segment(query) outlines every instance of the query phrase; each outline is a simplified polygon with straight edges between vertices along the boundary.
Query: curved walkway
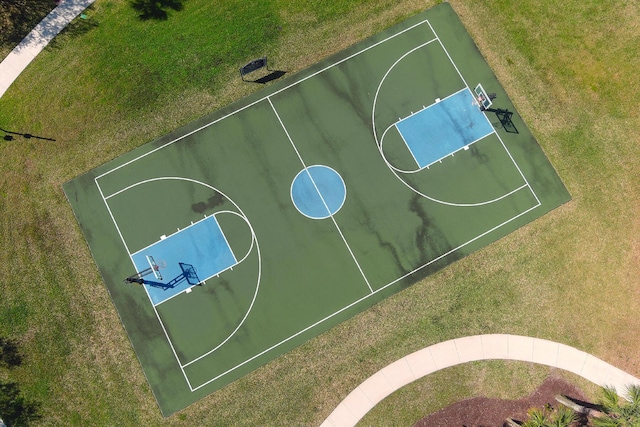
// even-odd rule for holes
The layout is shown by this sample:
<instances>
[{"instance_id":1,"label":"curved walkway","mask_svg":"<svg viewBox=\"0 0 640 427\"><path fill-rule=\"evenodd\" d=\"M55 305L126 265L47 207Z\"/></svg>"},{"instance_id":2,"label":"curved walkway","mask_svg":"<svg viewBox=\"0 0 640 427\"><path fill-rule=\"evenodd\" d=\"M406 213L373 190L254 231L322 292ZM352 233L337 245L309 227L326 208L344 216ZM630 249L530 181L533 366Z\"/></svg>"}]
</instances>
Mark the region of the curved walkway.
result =
<instances>
[{"instance_id":1,"label":"curved walkway","mask_svg":"<svg viewBox=\"0 0 640 427\"><path fill-rule=\"evenodd\" d=\"M63 0L60 4L51 11L12 51L0 64L0 96L1 98L9 87L17 78L37 55L45 48L52 39L74 19L84 11L90 5L96 0Z\"/></svg>"},{"instance_id":2,"label":"curved walkway","mask_svg":"<svg viewBox=\"0 0 640 427\"><path fill-rule=\"evenodd\" d=\"M589 354L575 348L555 342L531 337L501 334L471 336L455 339L436 344L413 353L400 359L377 372L361 384L344 399L323 423L321 427L355 426L377 403L401 387L436 371L467 362L498 359L530 362L558 368L574 373L600 386L613 386L621 396L626 396L626 387L631 384L640 384L639 379Z\"/></svg>"}]
</instances>

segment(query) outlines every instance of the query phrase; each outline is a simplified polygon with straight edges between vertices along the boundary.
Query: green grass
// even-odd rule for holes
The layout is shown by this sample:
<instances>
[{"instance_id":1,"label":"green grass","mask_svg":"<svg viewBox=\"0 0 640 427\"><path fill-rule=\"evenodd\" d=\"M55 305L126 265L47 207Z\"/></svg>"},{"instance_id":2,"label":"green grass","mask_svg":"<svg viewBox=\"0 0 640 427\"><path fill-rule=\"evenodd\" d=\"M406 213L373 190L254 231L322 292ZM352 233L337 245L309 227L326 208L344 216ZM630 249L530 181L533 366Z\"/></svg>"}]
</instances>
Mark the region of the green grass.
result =
<instances>
[{"instance_id":1,"label":"green grass","mask_svg":"<svg viewBox=\"0 0 640 427\"><path fill-rule=\"evenodd\" d=\"M318 425L359 382L395 359L435 342L468 334L500 332L531 335L575 345L639 377L640 310L640 149L639 85L636 73L640 60L633 49L640 37L640 5L581 1L517 3L502 1L451 2L572 194L574 201L353 318L167 420L162 418L60 186L63 182L259 88L239 81L238 66L257 55L268 54L274 67L293 73L432 4L422 1L317 2L305 7L300 2L270 1L255 13L257 24L237 47L226 46L225 31L249 30L239 20L218 20L215 29L206 18L227 10L245 17L250 12L226 1L216 10L203 1L191 0L164 22L140 22L125 1L98 1L89 16L99 24L85 32L69 32L34 61L0 101L0 128L55 138L56 142L18 139L0 144L0 336L17 339L25 357L21 367L0 372L0 378L17 381L27 398L41 401L44 425L244 425L249 424ZM501 392L502 388L486 386L518 380L513 394L532 389L545 373L498 365L441 372L431 383L439 390L426 407L415 409L424 396L419 388L403 390L400 420L411 420L461 397ZM442 384L463 380L466 385L456 392ZM482 370L488 368L499 381L484 381Z\"/></svg>"},{"instance_id":2,"label":"green grass","mask_svg":"<svg viewBox=\"0 0 640 427\"><path fill-rule=\"evenodd\" d=\"M127 8L116 7L110 3L98 4L93 14L101 23L92 31L87 34L87 49L81 53L91 58L86 76L94 85L100 103L114 105L126 111L142 110L153 111L173 93L180 93L186 89L207 90L214 86L222 70L230 64L241 63L247 58L268 51L278 37L282 24L276 5L272 0L256 3L231 0L217 3L185 2L184 10L172 13L167 21L150 20L141 21Z\"/></svg>"}]
</instances>

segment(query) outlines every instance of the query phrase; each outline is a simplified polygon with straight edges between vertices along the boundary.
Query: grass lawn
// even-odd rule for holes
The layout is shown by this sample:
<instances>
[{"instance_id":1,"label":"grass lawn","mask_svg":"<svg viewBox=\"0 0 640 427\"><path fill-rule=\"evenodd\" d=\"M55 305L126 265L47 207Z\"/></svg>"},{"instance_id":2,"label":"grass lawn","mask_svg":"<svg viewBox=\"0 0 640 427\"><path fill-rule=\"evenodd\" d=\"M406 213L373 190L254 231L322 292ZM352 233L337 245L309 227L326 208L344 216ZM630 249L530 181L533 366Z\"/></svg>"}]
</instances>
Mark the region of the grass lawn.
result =
<instances>
[{"instance_id":1,"label":"grass lawn","mask_svg":"<svg viewBox=\"0 0 640 427\"><path fill-rule=\"evenodd\" d=\"M126 0L97 0L85 21L77 23L39 56L0 100L0 128L56 139L0 141L0 336L16 339L24 356L22 365L11 370L0 368L0 380L18 382L26 398L41 403L42 425L317 425L365 378L401 356L440 341L478 333L510 333L536 336L573 345L640 377L640 317L640 134L638 56L640 5L632 2L537 1L524 3L502 0L450 1L571 193L574 200L538 220L399 293L166 420L162 417L60 186L69 179L259 89L260 85L241 82L238 66L266 52L273 67L292 74L435 3L427 0L298 2L287 0L267 0L254 7L250 2L189 0L165 21L140 21ZM391 418L407 424L458 399L478 395L515 398L528 393L549 373L547 369L519 363L482 362L447 370L426 378L396 393L367 416L366 423L374 425Z\"/></svg>"}]
</instances>

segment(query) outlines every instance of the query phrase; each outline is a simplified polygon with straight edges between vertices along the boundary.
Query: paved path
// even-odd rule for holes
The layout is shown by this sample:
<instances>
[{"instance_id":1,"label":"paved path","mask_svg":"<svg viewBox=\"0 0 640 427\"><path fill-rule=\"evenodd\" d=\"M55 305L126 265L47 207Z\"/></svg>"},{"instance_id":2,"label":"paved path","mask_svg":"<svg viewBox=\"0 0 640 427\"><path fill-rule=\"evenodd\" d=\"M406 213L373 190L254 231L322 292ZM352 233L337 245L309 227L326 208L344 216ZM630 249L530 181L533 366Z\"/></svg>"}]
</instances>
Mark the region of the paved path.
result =
<instances>
[{"instance_id":1,"label":"paved path","mask_svg":"<svg viewBox=\"0 0 640 427\"><path fill-rule=\"evenodd\" d=\"M320 427L333 427L354 426L380 401L401 387L436 371L456 365L473 361L498 359L531 362L558 368L574 373L600 386L614 386L619 394L624 397L628 384L640 384L639 379L589 354L575 348L556 342L530 337L500 334L472 336L450 340L430 346L402 358L380 370L361 384L345 398L323 423Z\"/></svg>"},{"instance_id":2,"label":"paved path","mask_svg":"<svg viewBox=\"0 0 640 427\"><path fill-rule=\"evenodd\" d=\"M422 377L445 368L472 361L496 359L526 361L563 369L578 375L600 386L608 385L615 387L619 394L624 395L626 386L633 383L640 385L640 380L611 365L580 350L555 342L529 337L509 335L479 335L450 340L423 349L404 357L380 370L361 384L345 398L323 423L321 427L332 427L353 426L363 417L380 401L401 387ZM55 36L95 0L65 0L42 20L0 64L0 98L9 87L21 73Z\"/></svg>"},{"instance_id":3,"label":"paved path","mask_svg":"<svg viewBox=\"0 0 640 427\"><path fill-rule=\"evenodd\" d=\"M13 50L0 64L0 96L1 98L9 87L29 64L47 45L54 37L85 9L96 0L63 0L60 4L47 15Z\"/></svg>"}]
</instances>

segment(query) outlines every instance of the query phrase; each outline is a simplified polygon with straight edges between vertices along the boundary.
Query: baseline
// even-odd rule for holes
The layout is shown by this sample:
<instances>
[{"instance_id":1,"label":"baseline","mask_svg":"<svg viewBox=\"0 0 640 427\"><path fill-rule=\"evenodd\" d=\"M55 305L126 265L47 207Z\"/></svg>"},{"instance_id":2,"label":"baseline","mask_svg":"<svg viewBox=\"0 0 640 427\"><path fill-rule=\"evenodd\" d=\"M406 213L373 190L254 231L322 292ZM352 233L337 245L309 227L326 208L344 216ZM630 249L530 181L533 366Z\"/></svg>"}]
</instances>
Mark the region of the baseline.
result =
<instances>
[{"instance_id":1,"label":"baseline","mask_svg":"<svg viewBox=\"0 0 640 427\"><path fill-rule=\"evenodd\" d=\"M439 43L447 56L456 70L458 74L469 90L471 91L471 88L466 81L462 75L462 74L451 57L448 51L435 31L430 23L427 19L427 23L436 37ZM518 165L508 149L507 148L502 139L496 131L495 133L498 138L520 174L525 182L529 187L534 196L540 205L540 201L538 197ZM489 119L485 116L486 120L489 121Z\"/></svg>"},{"instance_id":2,"label":"baseline","mask_svg":"<svg viewBox=\"0 0 640 427\"><path fill-rule=\"evenodd\" d=\"M215 351L219 346L211 350L199 357L184 364L180 361L173 344L154 305L154 311L181 371L189 388L193 392L230 373L274 349L375 295L411 275L436 262L467 245L483 237L501 227L525 215L540 205L539 198L533 194L539 203L508 219L464 243L448 251L377 289L372 289L354 254L351 253L371 292L295 333L248 358L229 369L194 387L185 372L185 367L200 360ZM100 179L145 157L171 145L223 120L249 108L265 100L269 102L274 113L296 152L295 145L291 139L270 98L275 95L288 89L346 61L406 32L426 23L431 27L430 22L426 19L336 62L266 96L254 101L153 149L121 164L95 177L94 181L120 238L127 251L130 252L107 201L113 194L106 196L99 184ZM258 292L261 274L261 265L259 261L258 272L258 286L248 311L241 323L243 323L254 304ZM199 183L217 191L219 191L209 185L189 178L175 177L166 177L158 179L182 179ZM527 185L533 193L533 190L516 164L516 165ZM256 248L260 260L260 251L256 240ZM436 35L436 39L430 40L427 44L437 40L442 44ZM336 229L342 235L341 231L336 222ZM299 155L302 165L306 167L304 161ZM374 135L377 139L374 126ZM235 207L242 212L238 206Z\"/></svg>"},{"instance_id":3,"label":"baseline","mask_svg":"<svg viewBox=\"0 0 640 427\"><path fill-rule=\"evenodd\" d=\"M454 93L447 96L449 98L466 89L471 93L473 93L471 88L468 84L435 30L429 20L425 20L431 31L435 35L435 39L421 45L403 54L394 62L383 76L377 88L374 96L371 117L371 124L374 138L382 159L387 166L398 179L402 183L417 194L431 201L445 205L456 206L471 206L474 204L458 204L449 202L431 197L421 192L414 188L398 176L398 173L412 173L417 171L403 171L391 165L385 156L382 148L382 144L385 134L392 128L397 128L397 124L403 120L402 118L388 126L380 137L376 128L376 107L379 94L385 80L395 66L403 59L411 53L418 49L435 41L437 41L463 83L465 87ZM526 185L508 193L509 195L527 186L537 202L536 207L541 205L540 200L517 163L503 141L498 132L494 131L490 134L495 134ZM483 114L486 122L493 128L489 119ZM400 132L399 132L406 145L409 145ZM419 164L416 158L412 153L413 158ZM425 168L420 166L418 171ZM409 117L419 113L412 113Z\"/></svg>"},{"instance_id":4,"label":"baseline","mask_svg":"<svg viewBox=\"0 0 640 427\"><path fill-rule=\"evenodd\" d=\"M231 202L234 207L238 210L238 214L246 220L250 228L252 237L252 245L248 253L252 251L254 242L257 253L258 260L257 285L252 300L247 311L237 326L223 342L208 352L196 359L198 360L213 352L226 343L239 329L245 321L252 310L258 295L262 273L262 262L260 249L255 232L248 221L246 215L238 205L230 198L225 194L207 183L190 178L173 176L175 177L160 177L142 181L131 185L112 194L106 197L98 181L99 176L93 179L104 203L108 213L125 248L134 268L135 264L131 257L131 253L122 233L108 203L109 198L121 193L125 190L147 182L167 180L181 180L198 184L206 187L221 194ZM159 314L147 287L145 286L145 292L150 302L156 318L162 329L179 368L184 378L187 385L192 392L201 387L194 388L185 371L185 367L196 360L193 360L184 365L180 359L163 321ZM242 260L246 259L246 254ZM213 379L208 382L215 381Z\"/></svg>"}]
</instances>

